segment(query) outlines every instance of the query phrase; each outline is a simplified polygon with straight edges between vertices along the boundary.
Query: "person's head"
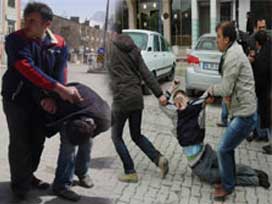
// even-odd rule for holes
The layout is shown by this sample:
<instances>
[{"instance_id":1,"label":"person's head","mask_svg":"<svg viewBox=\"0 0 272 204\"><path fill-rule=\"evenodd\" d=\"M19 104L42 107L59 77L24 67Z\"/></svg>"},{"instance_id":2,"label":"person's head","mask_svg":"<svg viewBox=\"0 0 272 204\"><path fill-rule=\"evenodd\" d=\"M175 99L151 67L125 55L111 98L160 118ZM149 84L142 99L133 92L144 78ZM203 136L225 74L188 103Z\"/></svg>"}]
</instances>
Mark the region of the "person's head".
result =
<instances>
[{"instance_id":1,"label":"person's head","mask_svg":"<svg viewBox=\"0 0 272 204\"><path fill-rule=\"evenodd\" d=\"M76 145L84 144L86 142L92 137L93 137L96 126L93 119L82 117L84 118L78 118L72 119L65 124L65 133L71 144Z\"/></svg>"},{"instance_id":2,"label":"person's head","mask_svg":"<svg viewBox=\"0 0 272 204\"><path fill-rule=\"evenodd\" d=\"M251 12L248 11L246 15L247 15L247 18L250 18L251 16Z\"/></svg>"},{"instance_id":3,"label":"person's head","mask_svg":"<svg viewBox=\"0 0 272 204\"><path fill-rule=\"evenodd\" d=\"M223 52L228 46L236 40L236 31L235 27L231 21L225 21L217 25L216 29L217 35L217 44L219 51Z\"/></svg>"},{"instance_id":4,"label":"person's head","mask_svg":"<svg viewBox=\"0 0 272 204\"><path fill-rule=\"evenodd\" d=\"M189 98L185 92L186 91L181 90L177 90L173 95L173 101L175 105L178 109L182 109L182 110L186 108L187 106L187 104L189 100Z\"/></svg>"},{"instance_id":5,"label":"person's head","mask_svg":"<svg viewBox=\"0 0 272 204\"><path fill-rule=\"evenodd\" d=\"M51 25L53 18L53 13L51 9L46 4L38 2L34 2L32 3L28 3L25 8L23 13L24 17L24 29L27 36L31 38L39 38L43 36L47 28Z\"/></svg>"},{"instance_id":6,"label":"person's head","mask_svg":"<svg viewBox=\"0 0 272 204\"><path fill-rule=\"evenodd\" d=\"M268 36L266 32L264 31L259 31L255 34L254 38L255 37L256 44L256 48L259 49L267 42L268 38Z\"/></svg>"},{"instance_id":7,"label":"person's head","mask_svg":"<svg viewBox=\"0 0 272 204\"><path fill-rule=\"evenodd\" d=\"M266 20L263 18L261 17L257 19L256 22L255 27L256 25L256 32L261 31L262 31L266 30L267 26L266 28Z\"/></svg>"},{"instance_id":8,"label":"person's head","mask_svg":"<svg viewBox=\"0 0 272 204\"><path fill-rule=\"evenodd\" d=\"M113 39L117 36L122 33L122 29L121 24L117 23L113 23L111 28L112 34L112 39Z\"/></svg>"}]
</instances>

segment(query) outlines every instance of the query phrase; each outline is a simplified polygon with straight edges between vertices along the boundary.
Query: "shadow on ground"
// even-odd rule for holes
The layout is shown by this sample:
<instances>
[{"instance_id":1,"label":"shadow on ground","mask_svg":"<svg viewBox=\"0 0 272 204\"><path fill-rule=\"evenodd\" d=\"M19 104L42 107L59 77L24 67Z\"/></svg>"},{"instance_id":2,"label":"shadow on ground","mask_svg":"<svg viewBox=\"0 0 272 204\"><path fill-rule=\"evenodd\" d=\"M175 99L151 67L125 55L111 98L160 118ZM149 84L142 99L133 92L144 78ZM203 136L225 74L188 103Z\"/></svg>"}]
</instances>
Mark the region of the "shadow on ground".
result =
<instances>
[{"instance_id":1,"label":"shadow on ground","mask_svg":"<svg viewBox=\"0 0 272 204\"><path fill-rule=\"evenodd\" d=\"M67 201L57 197L53 195L52 194L51 190L45 191L40 191L34 190L30 191L28 196L26 200L22 201L19 200L14 197L10 189L10 183L8 182L0 182L0 203L3 204L54 204L71 204L71 201ZM114 201L108 198L96 197L92 197L82 196L80 201L76 202L78 204L94 203L95 204L112 204L113 202Z\"/></svg>"}]
</instances>

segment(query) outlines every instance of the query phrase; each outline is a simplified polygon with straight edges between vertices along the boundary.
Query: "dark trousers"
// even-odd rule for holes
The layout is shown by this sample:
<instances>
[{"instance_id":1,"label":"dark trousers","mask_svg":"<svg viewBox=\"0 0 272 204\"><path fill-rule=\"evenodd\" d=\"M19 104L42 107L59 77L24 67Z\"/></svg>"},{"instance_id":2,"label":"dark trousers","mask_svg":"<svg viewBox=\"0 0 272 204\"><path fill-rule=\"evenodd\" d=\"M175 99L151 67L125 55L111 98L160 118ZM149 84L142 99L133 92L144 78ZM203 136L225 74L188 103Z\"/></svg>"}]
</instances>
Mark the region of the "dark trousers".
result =
<instances>
[{"instance_id":1,"label":"dark trousers","mask_svg":"<svg viewBox=\"0 0 272 204\"><path fill-rule=\"evenodd\" d=\"M13 191L21 191L26 192L30 189L32 180L33 174L37 169L40 161L40 157L42 152L45 140L45 135L38 127L35 122L33 109L28 108L14 103L3 100L3 107L7 120L9 132L9 148L8 154L10 167L11 181L11 187Z\"/></svg>"},{"instance_id":2,"label":"dark trousers","mask_svg":"<svg viewBox=\"0 0 272 204\"><path fill-rule=\"evenodd\" d=\"M115 111L112 113L114 122L112 128L112 140L114 144L116 150L123 163L124 169L126 174L131 173L135 173L135 170L133 161L130 155L122 137L123 133L124 126L127 119L129 122L129 128L131 137L135 144L148 156L151 161L158 165L160 155L161 155L155 148L151 142L143 135L142 136L141 132L142 110L136 110L138 111L126 112L117 112Z\"/></svg>"}]
</instances>

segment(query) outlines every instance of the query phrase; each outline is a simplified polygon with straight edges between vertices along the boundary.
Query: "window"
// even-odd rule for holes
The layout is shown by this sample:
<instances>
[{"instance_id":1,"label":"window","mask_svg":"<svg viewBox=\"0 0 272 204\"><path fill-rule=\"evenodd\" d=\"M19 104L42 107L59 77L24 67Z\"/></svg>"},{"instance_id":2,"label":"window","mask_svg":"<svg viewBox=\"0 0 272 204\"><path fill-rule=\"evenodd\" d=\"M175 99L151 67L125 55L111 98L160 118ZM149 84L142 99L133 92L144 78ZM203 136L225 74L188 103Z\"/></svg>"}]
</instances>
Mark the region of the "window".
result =
<instances>
[{"instance_id":1,"label":"window","mask_svg":"<svg viewBox=\"0 0 272 204\"><path fill-rule=\"evenodd\" d=\"M200 39L200 40L196 47L197 50L217 50L216 39L217 38L208 37L204 38Z\"/></svg>"},{"instance_id":2,"label":"window","mask_svg":"<svg viewBox=\"0 0 272 204\"><path fill-rule=\"evenodd\" d=\"M160 51L160 47L159 38L157 35L153 35L153 40L154 38L153 43L153 51L155 52Z\"/></svg>"},{"instance_id":3,"label":"window","mask_svg":"<svg viewBox=\"0 0 272 204\"><path fill-rule=\"evenodd\" d=\"M15 24L16 22L12 20L8 20L8 33L11 33L15 31Z\"/></svg>"},{"instance_id":4,"label":"window","mask_svg":"<svg viewBox=\"0 0 272 204\"><path fill-rule=\"evenodd\" d=\"M148 37L146 34L142 33L125 32L124 34L129 35L132 39L136 45L136 46L142 50L146 50L147 45Z\"/></svg>"},{"instance_id":5,"label":"window","mask_svg":"<svg viewBox=\"0 0 272 204\"><path fill-rule=\"evenodd\" d=\"M160 36L161 44L161 50L164 51L169 51L169 46L165 39L161 37Z\"/></svg>"},{"instance_id":6,"label":"window","mask_svg":"<svg viewBox=\"0 0 272 204\"><path fill-rule=\"evenodd\" d=\"M8 0L8 6L14 8L15 8L15 0Z\"/></svg>"}]
</instances>

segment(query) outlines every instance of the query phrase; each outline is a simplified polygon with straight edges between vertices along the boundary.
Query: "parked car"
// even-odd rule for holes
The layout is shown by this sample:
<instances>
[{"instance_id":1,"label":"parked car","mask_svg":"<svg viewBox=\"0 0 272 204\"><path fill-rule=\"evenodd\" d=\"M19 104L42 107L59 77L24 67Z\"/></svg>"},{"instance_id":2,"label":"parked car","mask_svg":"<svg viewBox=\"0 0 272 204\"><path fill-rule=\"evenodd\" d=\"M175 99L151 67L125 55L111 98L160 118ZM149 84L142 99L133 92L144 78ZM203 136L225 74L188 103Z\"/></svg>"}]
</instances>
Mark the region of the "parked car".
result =
<instances>
[{"instance_id":1,"label":"parked car","mask_svg":"<svg viewBox=\"0 0 272 204\"><path fill-rule=\"evenodd\" d=\"M171 49L170 46L160 33L152 31L135 29L128 29L121 31L125 34L129 35L135 43L141 50L142 56L147 66L157 79L166 78L169 80L173 80L175 73L176 62L176 58Z\"/></svg>"},{"instance_id":2,"label":"parked car","mask_svg":"<svg viewBox=\"0 0 272 204\"><path fill-rule=\"evenodd\" d=\"M220 60L222 53L218 50L216 42L216 34L203 34L199 39L196 44L188 54L187 57L188 66L186 70L185 78L185 82L186 92L190 95L194 95L194 90L200 91L204 91L210 86L221 82L221 77L218 69Z\"/></svg>"}]
</instances>

